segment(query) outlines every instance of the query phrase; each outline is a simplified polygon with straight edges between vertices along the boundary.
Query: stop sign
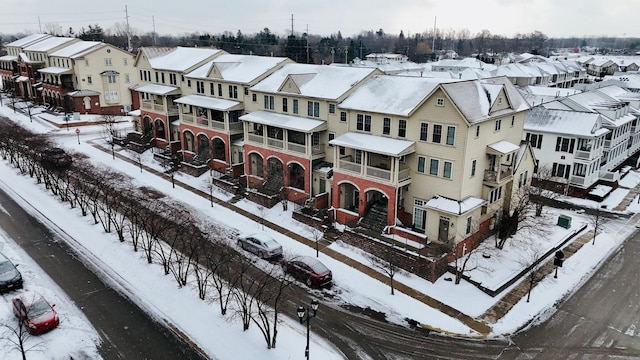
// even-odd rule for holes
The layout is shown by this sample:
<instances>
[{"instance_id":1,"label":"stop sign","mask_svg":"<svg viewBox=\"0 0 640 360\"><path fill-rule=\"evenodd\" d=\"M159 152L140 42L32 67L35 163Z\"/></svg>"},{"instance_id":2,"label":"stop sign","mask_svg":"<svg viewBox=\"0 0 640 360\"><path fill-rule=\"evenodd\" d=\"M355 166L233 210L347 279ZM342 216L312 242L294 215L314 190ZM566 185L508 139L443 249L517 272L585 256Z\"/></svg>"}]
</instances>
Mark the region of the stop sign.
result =
<instances>
[{"instance_id":1,"label":"stop sign","mask_svg":"<svg viewBox=\"0 0 640 360\"><path fill-rule=\"evenodd\" d=\"M76 134L80 134L80 129L78 128L76 128L75 132Z\"/></svg>"}]
</instances>

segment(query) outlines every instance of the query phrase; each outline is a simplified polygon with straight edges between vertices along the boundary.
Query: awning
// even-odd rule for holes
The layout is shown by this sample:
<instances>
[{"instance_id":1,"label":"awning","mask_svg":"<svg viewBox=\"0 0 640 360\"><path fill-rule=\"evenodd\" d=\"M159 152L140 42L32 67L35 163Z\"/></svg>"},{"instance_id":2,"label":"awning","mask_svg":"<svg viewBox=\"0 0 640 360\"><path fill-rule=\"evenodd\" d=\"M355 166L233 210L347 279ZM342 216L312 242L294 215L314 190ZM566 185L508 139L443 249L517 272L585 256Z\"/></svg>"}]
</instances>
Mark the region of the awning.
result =
<instances>
[{"instance_id":1,"label":"awning","mask_svg":"<svg viewBox=\"0 0 640 360\"><path fill-rule=\"evenodd\" d=\"M46 67L44 68L36 70L41 73L51 74L56 75L66 74L70 74L73 72L72 69L59 67Z\"/></svg>"},{"instance_id":2,"label":"awning","mask_svg":"<svg viewBox=\"0 0 640 360\"><path fill-rule=\"evenodd\" d=\"M519 146L504 140L488 145L487 146L488 150L487 152L492 154L499 155L504 155L515 152L516 151L520 148Z\"/></svg>"},{"instance_id":3,"label":"awning","mask_svg":"<svg viewBox=\"0 0 640 360\"><path fill-rule=\"evenodd\" d=\"M157 95L161 95L180 94L180 88L169 86L154 84L149 84L136 88L135 91L144 93L148 93Z\"/></svg>"},{"instance_id":4,"label":"awning","mask_svg":"<svg viewBox=\"0 0 640 360\"><path fill-rule=\"evenodd\" d=\"M438 195L436 195L424 205L424 207L456 215L462 215L471 211L485 204L488 201L480 198L470 196L462 200L455 200Z\"/></svg>"},{"instance_id":5,"label":"awning","mask_svg":"<svg viewBox=\"0 0 640 360\"><path fill-rule=\"evenodd\" d=\"M254 112L244 115L239 118L240 120L292 130L309 133L326 130L327 126L326 122L318 120L311 119L288 115L265 111L254 111Z\"/></svg>"},{"instance_id":6,"label":"awning","mask_svg":"<svg viewBox=\"0 0 640 360\"><path fill-rule=\"evenodd\" d=\"M394 139L387 137L352 132L348 132L337 137L328 143L335 146L340 146L389 156L398 157L415 152L415 143L412 141Z\"/></svg>"},{"instance_id":7,"label":"awning","mask_svg":"<svg viewBox=\"0 0 640 360\"><path fill-rule=\"evenodd\" d=\"M174 100L175 103L180 103L209 109L213 109L222 111L239 110L243 108L243 104L237 101L228 100L198 95L187 95Z\"/></svg>"},{"instance_id":8,"label":"awning","mask_svg":"<svg viewBox=\"0 0 640 360\"><path fill-rule=\"evenodd\" d=\"M116 71L110 70L106 70L108 71L104 71L99 74L101 75L105 75L103 76L110 75L118 75L120 74Z\"/></svg>"}]
</instances>

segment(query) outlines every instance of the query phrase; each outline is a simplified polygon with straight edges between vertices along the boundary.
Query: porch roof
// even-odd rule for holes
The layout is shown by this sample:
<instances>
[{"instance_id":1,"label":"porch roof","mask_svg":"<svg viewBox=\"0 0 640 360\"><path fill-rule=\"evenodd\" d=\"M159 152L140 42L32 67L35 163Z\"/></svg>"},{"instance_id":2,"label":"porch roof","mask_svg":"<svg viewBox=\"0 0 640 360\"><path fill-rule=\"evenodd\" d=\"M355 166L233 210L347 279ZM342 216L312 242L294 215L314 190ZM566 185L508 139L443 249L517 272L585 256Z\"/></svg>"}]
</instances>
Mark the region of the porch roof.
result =
<instances>
[{"instance_id":1,"label":"porch roof","mask_svg":"<svg viewBox=\"0 0 640 360\"><path fill-rule=\"evenodd\" d=\"M464 214L485 204L487 201L481 198L474 197L470 196L462 200L456 200L445 197L438 195L436 195L426 203L425 207L433 209L451 214L458 215Z\"/></svg>"},{"instance_id":2,"label":"porch roof","mask_svg":"<svg viewBox=\"0 0 640 360\"><path fill-rule=\"evenodd\" d=\"M496 152L501 155L503 155L517 151L520 147L517 145L504 140L503 140L487 145L488 148L493 151L490 152Z\"/></svg>"},{"instance_id":3,"label":"porch roof","mask_svg":"<svg viewBox=\"0 0 640 360\"><path fill-rule=\"evenodd\" d=\"M38 72L44 73L57 75L64 74L68 74L72 73L72 69L60 67L44 67L46 68L38 69Z\"/></svg>"},{"instance_id":4,"label":"porch roof","mask_svg":"<svg viewBox=\"0 0 640 360\"><path fill-rule=\"evenodd\" d=\"M71 92L68 93L69 96L75 97L94 96L100 95L100 93L99 92L87 89L82 89L84 90L79 90Z\"/></svg>"},{"instance_id":5,"label":"porch roof","mask_svg":"<svg viewBox=\"0 0 640 360\"><path fill-rule=\"evenodd\" d=\"M25 76L20 76L15 79L15 82L25 82L29 80L29 77Z\"/></svg>"},{"instance_id":6,"label":"porch roof","mask_svg":"<svg viewBox=\"0 0 640 360\"><path fill-rule=\"evenodd\" d=\"M308 133L326 130L328 125L323 121L282 114L265 111L254 111L239 118L240 120L292 130Z\"/></svg>"},{"instance_id":7,"label":"porch roof","mask_svg":"<svg viewBox=\"0 0 640 360\"><path fill-rule=\"evenodd\" d=\"M174 100L174 102L184 104L206 108L224 111L234 110L238 110L242 109L242 103L236 101L221 99L198 95L187 95Z\"/></svg>"},{"instance_id":8,"label":"porch roof","mask_svg":"<svg viewBox=\"0 0 640 360\"><path fill-rule=\"evenodd\" d=\"M13 62L18 60L18 57L14 55L3 55L5 56L0 56L0 61L8 61Z\"/></svg>"},{"instance_id":9,"label":"porch roof","mask_svg":"<svg viewBox=\"0 0 640 360\"><path fill-rule=\"evenodd\" d=\"M135 91L146 93L149 93L157 95L166 95L179 93L180 89L176 87L156 84L150 84L142 86L135 89Z\"/></svg>"},{"instance_id":10,"label":"porch roof","mask_svg":"<svg viewBox=\"0 0 640 360\"><path fill-rule=\"evenodd\" d=\"M360 133L351 132L347 132L330 141L330 145L340 146L380 154L391 156L398 157L412 153L415 151L415 143L412 141L394 139L386 137Z\"/></svg>"}]
</instances>

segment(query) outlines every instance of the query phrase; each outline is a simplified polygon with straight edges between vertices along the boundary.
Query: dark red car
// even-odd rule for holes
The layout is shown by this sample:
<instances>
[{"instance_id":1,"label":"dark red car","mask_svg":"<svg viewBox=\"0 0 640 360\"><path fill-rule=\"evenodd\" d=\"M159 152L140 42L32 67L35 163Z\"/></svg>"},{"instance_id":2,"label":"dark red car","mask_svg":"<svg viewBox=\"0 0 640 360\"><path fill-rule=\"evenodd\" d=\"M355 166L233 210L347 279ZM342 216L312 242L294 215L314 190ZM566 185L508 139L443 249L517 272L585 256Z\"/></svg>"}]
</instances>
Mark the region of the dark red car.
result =
<instances>
[{"instance_id":1,"label":"dark red car","mask_svg":"<svg viewBox=\"0 0 640 360\"><path fill-rule=\"evenodd\" d=\"M282 264L285 272L304 282L309 286L321 287L330 285L332 281L332 272L324 264L314 257L306 256L298 257L288 260L283 260Z\"/></svg>"},{"instance_id":2,"label":"dark red car","mask_svg":"<svg viewBox=\"0 0 640 360\"><path fill-rule=\"evenodd\" d=\"M54 309L54 305L49 304L42 295L35 292L30 291L22 294L16 297L12 300L14 314L22 323L27 329L30 334L35 335L42 334L56 328L59 324L59 318L57 313Z\"/></svg>"}]
</instances>

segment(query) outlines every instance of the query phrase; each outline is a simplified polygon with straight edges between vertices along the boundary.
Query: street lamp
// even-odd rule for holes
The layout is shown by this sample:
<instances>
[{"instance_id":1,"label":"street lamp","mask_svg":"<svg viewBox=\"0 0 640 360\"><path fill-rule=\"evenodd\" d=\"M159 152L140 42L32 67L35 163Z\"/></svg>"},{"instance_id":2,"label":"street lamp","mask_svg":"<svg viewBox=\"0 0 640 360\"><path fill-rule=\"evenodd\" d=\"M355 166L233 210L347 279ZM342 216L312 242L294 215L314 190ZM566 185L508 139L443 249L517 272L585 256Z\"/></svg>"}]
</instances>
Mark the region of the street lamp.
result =
<instances>
[{"instance_id":1,"label":"street lamp","mask_svg":"<svg viewBox=\"0 0 640 360\"><path fill-rule=\"evenodd\" d=\"M306 343L305 356L307 360L309 359L309 334L310 322L311 318L316 317L318 308L319 307L319 303L317 299L313 299L311 302L311 309L300 306L297 309L297 315L299 319L301 324L306 321L307 334Z\"/></svg>"}]
</instances>

